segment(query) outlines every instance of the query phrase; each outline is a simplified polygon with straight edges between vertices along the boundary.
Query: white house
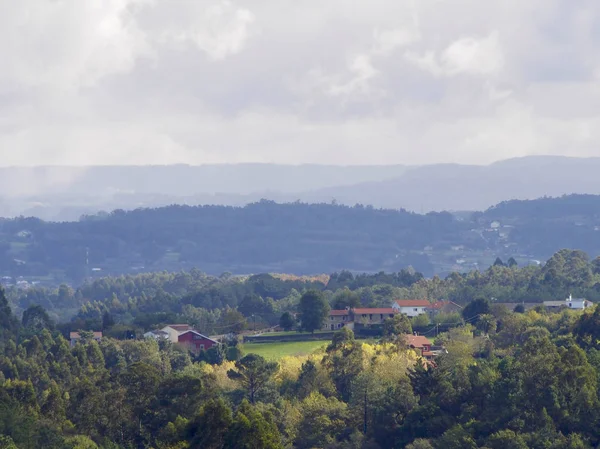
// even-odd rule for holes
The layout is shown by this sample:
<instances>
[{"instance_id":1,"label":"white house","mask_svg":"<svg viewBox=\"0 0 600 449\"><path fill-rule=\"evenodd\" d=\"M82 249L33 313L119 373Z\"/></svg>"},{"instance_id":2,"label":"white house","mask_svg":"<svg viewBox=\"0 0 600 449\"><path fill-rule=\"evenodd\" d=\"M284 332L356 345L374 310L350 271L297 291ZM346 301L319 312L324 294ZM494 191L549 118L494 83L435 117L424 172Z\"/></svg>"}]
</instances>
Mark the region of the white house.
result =
<instances>
[{"instance_id":1,"label":"white house","mask_svg":"<svg viewBox=\"0 0 600 449\"><path fill-rule=\"evenodd\" d=\"M430 302L427 300L395 300L392 304L392 308L396 311L400 313L404 314L410 317L413 317L427 313L427 309L430 305Z\"/></svg>"},{"instance_id":2,"label":"white house","mask_svg":"<svg viewBox=\"0 0 600 449\"><path fill-rule=\"evenodd\" d=\"M563 307L571 309L579 310L583 310L593 305L593 303L583 298L573 298L571 294L568 298L563 301L544 301L544 307L551 309L555 309Z\"/></svg>"}]
</instances>

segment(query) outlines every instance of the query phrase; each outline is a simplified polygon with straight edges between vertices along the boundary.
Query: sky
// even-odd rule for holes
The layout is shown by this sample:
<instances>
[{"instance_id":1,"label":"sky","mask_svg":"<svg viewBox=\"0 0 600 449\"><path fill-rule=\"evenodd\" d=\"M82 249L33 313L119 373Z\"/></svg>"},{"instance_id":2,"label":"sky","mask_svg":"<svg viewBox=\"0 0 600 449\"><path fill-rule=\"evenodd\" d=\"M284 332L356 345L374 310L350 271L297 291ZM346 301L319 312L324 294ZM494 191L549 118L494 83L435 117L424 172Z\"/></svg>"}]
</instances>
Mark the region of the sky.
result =
<instances>
[{"instance_id":1,"label":"sky","mask_svg":"<svg viewBox=\"0 0 600 449\"><path fill-rule=\"evenodd\" d=\"M0 0L0 165L191 164L245 162L355 164L421 164L447 162L479 164L528 155L600 156L600 3L596 0L320 0Z\"/></svg>"}]
</instances>

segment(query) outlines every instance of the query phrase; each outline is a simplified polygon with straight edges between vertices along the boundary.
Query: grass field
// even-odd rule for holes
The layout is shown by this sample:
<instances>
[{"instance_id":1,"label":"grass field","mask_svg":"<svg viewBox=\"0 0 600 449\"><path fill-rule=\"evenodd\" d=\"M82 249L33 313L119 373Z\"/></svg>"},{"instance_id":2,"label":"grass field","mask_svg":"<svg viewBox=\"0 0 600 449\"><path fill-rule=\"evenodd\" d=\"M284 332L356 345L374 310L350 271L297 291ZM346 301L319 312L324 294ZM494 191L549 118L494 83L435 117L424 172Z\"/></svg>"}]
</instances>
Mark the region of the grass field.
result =
<instances>
[{"instance_id":1,"label":"grass field","mask_svg":"<svg viewBox=\"0 0 600 449\"><path fill-rule=\"evenodd\" d=\"M330 341L306 341L302 342L285 342L263 343L247 343L243 345L244 354L253 353L260 355L265 358L271 360L277 360L285 356L291 356L306 355L311 353L320 347L328 345Z\"/></svg>"}]
</instances>

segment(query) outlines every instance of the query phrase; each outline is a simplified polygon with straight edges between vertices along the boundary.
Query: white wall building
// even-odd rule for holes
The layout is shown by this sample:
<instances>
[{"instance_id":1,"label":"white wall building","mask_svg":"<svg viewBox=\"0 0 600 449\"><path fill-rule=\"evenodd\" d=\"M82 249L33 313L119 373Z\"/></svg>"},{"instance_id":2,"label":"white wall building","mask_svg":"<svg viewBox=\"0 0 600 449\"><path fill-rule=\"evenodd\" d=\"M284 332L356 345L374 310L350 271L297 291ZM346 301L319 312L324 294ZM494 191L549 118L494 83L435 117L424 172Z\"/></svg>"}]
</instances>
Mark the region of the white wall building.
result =
<instances>
[{"instance_id":1,"label":"white wall building","mask_svg":"<svg viewBox=\"0 0 600 449\"><path fill-rule=\"evenodd\" d=\"M427 300L395 300L392 304L392 308L396 311L410 317L413 317L427 313L427 308L432 304Z\"/></svg>"}]
</instances>

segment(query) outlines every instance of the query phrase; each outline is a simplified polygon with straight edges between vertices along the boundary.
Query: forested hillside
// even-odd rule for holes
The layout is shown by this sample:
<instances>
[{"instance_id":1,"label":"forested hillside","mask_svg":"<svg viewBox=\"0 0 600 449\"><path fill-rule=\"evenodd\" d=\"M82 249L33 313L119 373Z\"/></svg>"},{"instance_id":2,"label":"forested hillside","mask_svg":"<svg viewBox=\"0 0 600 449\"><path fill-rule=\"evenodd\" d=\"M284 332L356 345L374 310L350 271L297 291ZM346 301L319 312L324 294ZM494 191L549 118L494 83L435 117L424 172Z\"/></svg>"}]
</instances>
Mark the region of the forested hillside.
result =
<instances>
[{"instance_id":1,"label":"forested hillside","mask_svg":"<svg viewBox=\"0 0 600 449\"><path fill-rule=\"evenodd\" d=\"M208 363L205 357L192 358L189 353L166 341L144 340L117 340L106 336L98 343L83 331L82 341L71 347L41 309L31 309L20 321L14 316L0 288L0 447L11 449L115 449L153 448L168 449L204 448L219 449L486 449L593 449L600 443L600 404L598 384L600 376L600 309L551 313L540 310L518 313L480 301L486 310L434 339L447 350L431 364L426 364L416 351L408 348L402 335L386 332L381 340L359 341L345 328L313 354L268 360L244 350L244 345L213 348Z\"/></svg>"},{"instance_id":2,"label":"forested hillside","mask_svg":"<svg viewBox=\"0 0 600 449\"><path fill-rule=\"evenodd\" d=\"M505 259L513 257L522 265L546 259L561 248L579 248L594 256L600 254L600 197L576 195L561 198L506 202L484 212L465 217L444 213L419 214L360 206L351 207L328 204L280 204L264 201L243 207L208 206L175 206L87 216L76 222L54 223L31 218L6 219L0 221L0 274L7 277L6 283L16 282L19 278L57 285L62 282L78 283L84 278L140 272L197 268L212 275L227 272L238 274L269 272L308 274L329 273L346 269L355 272L397 271L410 266L427 276L487 267L499 256Z\"/></svg>"},{"instance_id":3,"label":"forested hillside","mask_svg":"<svg viewBox=\"0 0 600 449\"><path fill-rule=\"evenodd\" d=\"M570 295L600 302L600 257L591 260L582 251L560 250L542 265L517 266L515 259L497 260L494 265L482 271L454 272L445 277L426 278L420 273L408 270L391 273L365 274L354 275L347 270L316 278L300 278L263 274L246 277L237 277L226 274L218 277L208 275L198 270L174 273L156 273L104 278L84 284L76 289L63 285L57 288L34 287L24 290L14 287L8 289L7 294L12 307L19 315L30 307L43 306L53 319L64 323L65 330L87 329L108 331L116 336L123 335L126 330L134 330L139 334L168 323L179 322L195 323L202 331L212 335L230 330L231 325L245 320L261 327L269 327L278 324L284 312L296 313L301 294L308 290L322 291L333 310L348 307L389 307L393 299L426 299L430 301L447 300L463 305L478 298L487 298L493 303L540 303L546 300L563 300ZM439 322L455 322L454 316L442 316L437 318Z\"/></svg>"}]
</instances>

